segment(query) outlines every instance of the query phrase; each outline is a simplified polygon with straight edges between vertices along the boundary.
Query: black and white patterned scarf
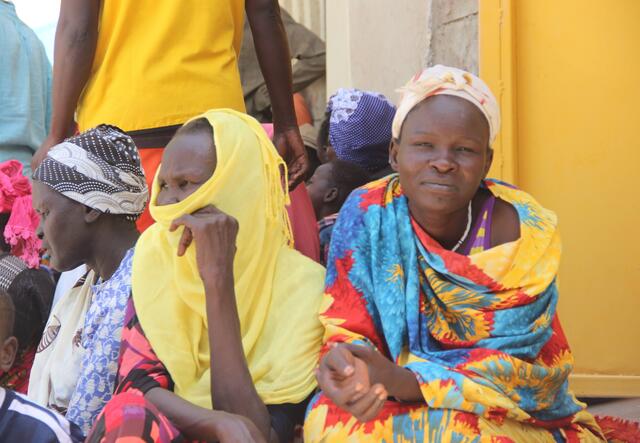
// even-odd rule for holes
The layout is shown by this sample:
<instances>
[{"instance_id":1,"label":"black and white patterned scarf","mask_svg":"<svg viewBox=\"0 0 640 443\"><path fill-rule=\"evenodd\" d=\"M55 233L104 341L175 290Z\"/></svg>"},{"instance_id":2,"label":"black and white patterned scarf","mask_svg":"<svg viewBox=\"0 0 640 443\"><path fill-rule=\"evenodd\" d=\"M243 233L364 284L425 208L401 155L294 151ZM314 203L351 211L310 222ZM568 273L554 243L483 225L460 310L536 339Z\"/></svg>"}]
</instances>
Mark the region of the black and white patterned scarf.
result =
<instances>
[{"instance_id":1,"label":"black and white patterned scarf","mask_svg":"<svg viewBox=\"0 0 640 443\"><path fill-rule=\"evenodd\" d=\"M47 185L69 198L104 213L125 215L132 220L137 219L144 209L149 195L138 151L132 139L116 126L101 125L70 138L52 148L43 162L34 173L34 179Z\"/></svg>"},{"instance_id":2,"label":"black and white patterned scarf","mask_svg":"<svg viewBox=\"0 0 640 443\"><path fill-rule=\"evenodd\" d=\"M0 257L0 290L7 291L17 276L29 268L27 264L19 258L12 255L7 254Z\"/></svg>"}]
</instances>

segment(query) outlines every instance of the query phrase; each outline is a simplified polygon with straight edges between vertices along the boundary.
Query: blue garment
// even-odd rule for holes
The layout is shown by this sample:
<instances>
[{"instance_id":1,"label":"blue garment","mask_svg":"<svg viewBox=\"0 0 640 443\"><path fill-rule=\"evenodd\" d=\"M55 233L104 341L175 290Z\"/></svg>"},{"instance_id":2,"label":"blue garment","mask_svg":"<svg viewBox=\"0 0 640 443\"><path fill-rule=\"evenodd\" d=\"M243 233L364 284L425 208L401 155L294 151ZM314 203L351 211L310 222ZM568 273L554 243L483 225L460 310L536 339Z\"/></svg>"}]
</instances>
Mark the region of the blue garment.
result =
<instances>
[{"instance_id":1,"label":"blue garment","mask_svg":"<svg viewBox=\"0 0 640 443\"><path fill-rule=\"evenodd\" d=\"M1 99L0 114L0 162L16 157L11 152L5 152L5 147L18 148L27 148L35 151L44 140L50 127L51 109L51 94L52 78L51 67L42 43L31 29L19 19L12 3L0 0L0 95Z\"/></svg>"},{"instance_id":2,"label":"blue garment","mask_svg":"<svg viewBox=\"0 0 640 443\"><path fill-rule=\"evenodd\" d=\"M329 100L327 111L330 115L329 130L329 141L335 152L338 159L354 163L371 173L375 173L388 167L389 147L392 136L392 124L396 109L382 94L354 89L344 89L340 88Z\"/></svg>"},{"instance_id":3,"label":"blue garment","mask_svg":"<svg viewBox=\"0 0 640 443\"><path fill-rule=\"evenodd\" d=\"M126 254L120 265L110 279L93 285L93 299L85 317L81 341L81 346L85 349L79 378L74 392L70 400L66 417L80 427L86 435L107 402L111 399L115 386L122 330L124 325L125 311L131 292L131 275L134 249L132 247Z\"/></svg>"},{"instance_id":4,"label":"blue garment","mask_svg":"<svg viewBox=\"0 0 640 443\"><path fill-rule=\"evenodd\" d=\"M4 442L27 442L50 443L72 443L85 441L82 433L78 427L60 415L28 400L25 396L0 387L0 440Z\"/></svg>"}]
</instances>

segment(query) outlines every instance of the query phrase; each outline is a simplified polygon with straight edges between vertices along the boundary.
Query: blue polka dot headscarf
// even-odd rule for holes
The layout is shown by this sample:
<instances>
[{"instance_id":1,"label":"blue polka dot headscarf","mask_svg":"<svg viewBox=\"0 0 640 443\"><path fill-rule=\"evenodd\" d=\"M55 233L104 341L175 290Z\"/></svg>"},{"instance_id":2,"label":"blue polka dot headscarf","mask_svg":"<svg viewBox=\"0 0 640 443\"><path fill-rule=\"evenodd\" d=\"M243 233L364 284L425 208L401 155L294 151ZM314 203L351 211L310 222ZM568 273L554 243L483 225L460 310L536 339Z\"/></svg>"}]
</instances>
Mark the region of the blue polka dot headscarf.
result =
<instances>
[{"instance_id":1,"label":"blue polka dot headscarf","mask_svg":"<svg viewBox=\"0 0 640 443\"><path fill-rule=\"evenodd\" d=\"M330 115L329 132L329 141L339 159L355 163L372 173L377 172L388 166L389 146L391 139L391 128L396 109L392 103L381 94L353 89L339 89L329 100L327 111Z\"/></svg>"},{"instance_id":2,"label":"blue polka dot headscarf","mask_svg":"<svg viewBox=\"0 0 640 443\"><path fill-rule=\"evenodd\" d=\"M128 219L135 220L143 211L148 199L148 190L138 151L132 139L116 126L101 125L68 139L52 148L34 174L34 179L47 185L69 198L104 213L125 215Z\"/></svg>"}]
</instances>

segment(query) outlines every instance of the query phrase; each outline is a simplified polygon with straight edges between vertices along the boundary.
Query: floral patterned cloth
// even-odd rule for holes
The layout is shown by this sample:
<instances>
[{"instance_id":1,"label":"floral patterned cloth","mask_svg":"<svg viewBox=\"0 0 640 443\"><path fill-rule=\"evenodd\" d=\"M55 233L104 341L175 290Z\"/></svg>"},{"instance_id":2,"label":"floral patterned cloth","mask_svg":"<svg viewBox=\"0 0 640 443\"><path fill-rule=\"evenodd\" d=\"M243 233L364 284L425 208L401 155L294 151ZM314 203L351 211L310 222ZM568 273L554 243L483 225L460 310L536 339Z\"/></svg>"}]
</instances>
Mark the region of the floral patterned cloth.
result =
<instances>
[{"instance_id":1,"label":"floral patterned cloth","mask_svg":"<svg viewBox=\"0 0 640 443\"><path fill-rule=\"evenodd\" d=\"M373 346L397 364L412 371L419 382L424 399L424 403L408 404L389 400L375 420L363 424L335 405L321 392L310 404L305 424L305 441L388 441L407 442L438 441L476 442L483 441L517 442L524 441L601 441L603 435L593 418L568 390L568 378L573 366L573 359L556 312L558 294L555 281L560 257L560 242L555 214L543 208L527 194L501 182L486 179L484 184L493 195L513 205L519 215L521 237L517 240L467 256L444 249L412 219L396 174L354 191L343 207L333 231L321 319L325 327L324 351L334 342L349 342Z\"/></svg>"},{"instance_id":2,"label":"floral patterned cloth","mask_svg":"<svg viewBox=\"0 0 640 443\"><path fill-rule=\"evenodd\" d=\"M86 314L81 339L81 346L85 349L78 381L68 407L67 418L79 426L86 435L106 403L110 400L114 391L120 351L121 336L125 318L125 310L131 294L131 276L133 253L133 248L128 251L115 273L106 281L96 283L93 287L93 300Z\"/></svg>"}]
</instances>

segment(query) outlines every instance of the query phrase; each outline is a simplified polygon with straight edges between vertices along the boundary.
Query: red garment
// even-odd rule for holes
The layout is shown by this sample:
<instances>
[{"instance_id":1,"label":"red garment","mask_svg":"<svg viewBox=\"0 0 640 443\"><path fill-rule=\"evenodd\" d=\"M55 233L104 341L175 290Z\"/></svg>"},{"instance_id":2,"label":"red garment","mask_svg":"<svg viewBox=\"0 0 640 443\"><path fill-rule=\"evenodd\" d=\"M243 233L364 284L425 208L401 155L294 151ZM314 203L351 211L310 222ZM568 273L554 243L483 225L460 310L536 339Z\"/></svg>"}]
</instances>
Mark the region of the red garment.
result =
<instances>
[{"instance_id":1,"label":"red garment","mask_svg":"<svg viewBox=\"0 0 640 443\"><path fill-rule=\"evenodd\" d=\"M305 185L301 184L290 193L291 205L287 207L293 233L294 243L295 249L316 262L320 263L320 244L317 224L313 207Z\"/></svg>"},{"instance_id":2,"label":"red garment","mask_svg":"<svg viewBox=\"0 0 640 443\"><path fill-rule=\"evenodd\" d=\"M141 161L149 191L149 194L151 194L152 183L156 173L161 163L164 147L159 147L157 148L143 148L139 150ZM141 233L153 224L154 221L150 214L148 203L143 213L139 218L136 223L138 229Z\"/></svg>"}]
</instances>

